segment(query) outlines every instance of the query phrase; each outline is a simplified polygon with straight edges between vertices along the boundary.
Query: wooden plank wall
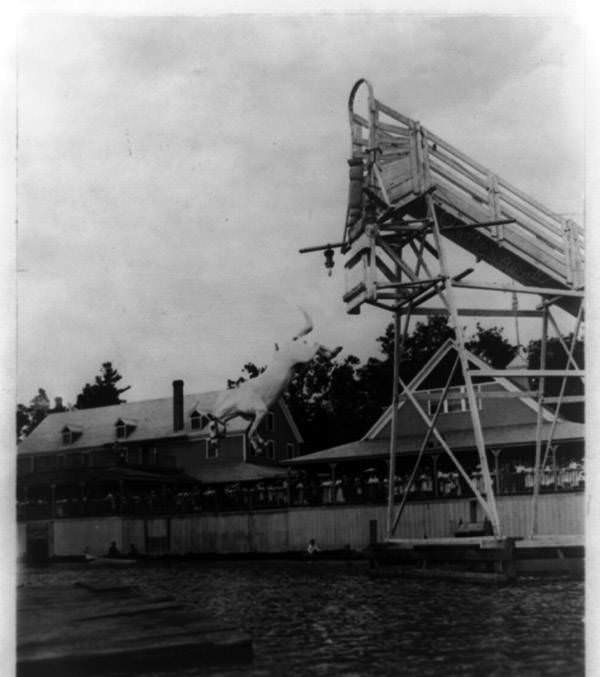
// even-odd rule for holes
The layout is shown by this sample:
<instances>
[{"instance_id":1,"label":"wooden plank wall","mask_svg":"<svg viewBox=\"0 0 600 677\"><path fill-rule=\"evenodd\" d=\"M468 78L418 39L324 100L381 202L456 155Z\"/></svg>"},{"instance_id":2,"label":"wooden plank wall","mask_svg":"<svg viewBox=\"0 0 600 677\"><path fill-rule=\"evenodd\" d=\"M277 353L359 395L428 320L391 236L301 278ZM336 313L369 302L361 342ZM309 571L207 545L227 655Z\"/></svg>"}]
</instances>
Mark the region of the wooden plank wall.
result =
<instances>
[{"instance_id":1,"label":"wooden plank wall","mask_svg":"<svg viewBox=\"0 0 600 677\"><path fill-rule=\"evenodd\" d=\"M61 519L54 522L54 556L79 555L87 545L93 553L105 552L113 539L125 553L133 542L141 553L145 550L144 533L157 536L169 534L169 550L170 554L209 553L285 552L304 550L311 538L315 538L322 549L363 548L369 543L369 521L377 520L379 541L385 538L386 506L339 506L283 509L245 513L211 513L154 518L145 522L143 518L107 518ZM469 499L452 499L435 502L416 502L407 504L396 537L416 538L450 536L454 525L461 519L468 523L470 516ZM584 534L584 496L581 492L539 496L539 534ZM500 519L505 536L522 537L526 535L530 517L531 498L526 495L497 498ZM477 520L483 520L481 509L477 507Z\"/></svg>"}]
</instances>

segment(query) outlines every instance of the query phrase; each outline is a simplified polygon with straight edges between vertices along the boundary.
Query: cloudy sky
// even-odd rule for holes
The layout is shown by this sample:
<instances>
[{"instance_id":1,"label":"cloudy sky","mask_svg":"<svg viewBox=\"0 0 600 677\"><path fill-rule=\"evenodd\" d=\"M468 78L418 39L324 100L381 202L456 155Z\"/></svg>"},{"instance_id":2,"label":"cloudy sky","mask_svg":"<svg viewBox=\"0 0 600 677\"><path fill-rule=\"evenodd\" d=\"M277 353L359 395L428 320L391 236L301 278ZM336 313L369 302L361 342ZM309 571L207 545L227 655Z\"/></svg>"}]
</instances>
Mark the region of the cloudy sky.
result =
<instances>
[{"instance_id":1,"label":"cloudy sky","mask_svg":"<svg viewBox=\"0 0 600 677\"><path fill-rule=\"evenodd\" d=\"M315 17L74 17L31 16L21 20L18 37L18 401L29 401L39 386L72 402L86 381L91 381L104 361L111 360L132 387L128 400L167 395L173 378L184 378L187 392L222 388L247 360L266 363L274 341L294 333L301 319L295 305L307 307L315 321L315 337L364 358L375 351L375 339L391 319L385 312L369 308L358 316L347 316L341 299L345 280L339 259L331 279L325 273L322 254L298 255L298 248L341 239L346 207L349 142L346 108L349 89L360 76L371 79L378 99L410 116L558 212L582 219L583 170L582 33L565 18L483 17L428 18L404 15L336 15ZM491 279L490 271L480 268L479 279ZM505 332L513 340L513 324Z\"/></svg>"}]
</instances>

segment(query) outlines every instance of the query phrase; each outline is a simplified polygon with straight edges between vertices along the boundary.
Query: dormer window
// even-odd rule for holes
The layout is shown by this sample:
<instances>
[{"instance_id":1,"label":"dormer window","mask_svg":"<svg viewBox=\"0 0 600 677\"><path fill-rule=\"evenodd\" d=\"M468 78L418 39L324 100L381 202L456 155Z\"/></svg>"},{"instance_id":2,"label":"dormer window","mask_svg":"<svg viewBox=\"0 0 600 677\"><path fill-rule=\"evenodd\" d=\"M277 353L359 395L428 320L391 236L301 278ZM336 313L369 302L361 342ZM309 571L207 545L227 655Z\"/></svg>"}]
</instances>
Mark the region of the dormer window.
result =
<instances>
[{"instance_id":1,"label":"dormer window","mask_svg":"<svg viewBox=\"0 0 600 677\"><path fill-rule=\"evenodd\" d=\"M466 412L470 410L466 387L465 386L451 388L448 393L448 398L443 401L440 414L448 414ZM429 416L433 416L438 405L439 399L443 391L442 389L428 391L429 397L427 401L428 412ZM482 410L482 398L477 397L477 408ZM481 393L481 384L478 384L473 387L477 393Z\"/></svg>"},{"instance_id":2,"label":"dormer window","mask_svg":"<svg viewBox=\"0 0 600 677\"><path fill-rule=\"evenodd\" d=\"M80 426L70 425L66 425L61 429L62 440L62 444L66 445L74 443L82 434L82 429Z\"/></svg>"},{"instance_id":3,"label":"dormer window","mask_svg":"<svg viewBox=\"0 0 600 677\"><path fill-rule=\"evenodd\" d=\"M210 420L206 415L194 410L190 416L190 424L192 430L200 430L204 428L209 424Z\"/></svg>"},{"instance_id":4,"label":"dormer window","mask_svg":"<svg viewBox=\"0 0 600 677\"><path fill-rule=\"evenodd\" d=\"M120 419L115 423L116 435L117 439L124 439L130 436L135 429L137 425L135 421L124 419Z\"/></svg>"}]
</instances>

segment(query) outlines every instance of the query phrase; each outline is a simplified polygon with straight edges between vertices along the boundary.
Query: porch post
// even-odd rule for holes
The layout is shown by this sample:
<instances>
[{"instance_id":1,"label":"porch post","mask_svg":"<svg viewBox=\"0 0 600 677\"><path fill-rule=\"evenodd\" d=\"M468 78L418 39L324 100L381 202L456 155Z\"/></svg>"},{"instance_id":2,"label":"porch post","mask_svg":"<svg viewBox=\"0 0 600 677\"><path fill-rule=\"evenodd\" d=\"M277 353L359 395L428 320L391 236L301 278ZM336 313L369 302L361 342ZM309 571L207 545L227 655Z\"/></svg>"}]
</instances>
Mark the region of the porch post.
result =
<instances>
[{"instance_id":1,"label":"porch post","mask_svg":"<svg viewBox=\"0 0 600 677\"><path fill-rule=\"evenodd\" d=\"M499 456L502 450L497 448L495 449L491 449L492 453L494 456L495 483L495 490L497 495L500 494L500 487L499 464Z\"/></svg>"},{"instance_id":2,"label":"porch post","mask_svg":"<svg viewBox=\"0 0 600 677\"><path fill-rule=\"evenodd\" d=\"M331 501L334 505L336 502L336 473L335 471L337 463L331 463L329 464L331 471L331 476L332 488Z\"/></svg>"},{"instance_id":3,"label":"porch post","mask_svg":"<svg viewBox=\"0 0 600 677\"><path fill-rule=\"evenodd\" d=\"M120 478L119 483L119 514L123 514L124 489L124 480Z\"/></svg>"},{"instance_id":4,"label":"porch post","mask_svg":"<svg viewBox=\"0 0 600 677\"><path fill-rule=\"evenodd\" d=\"M56 517L56 484L52 483L50 486L50 515L52 518Z\"/></svg>"},{"instance_id":5,"label":"porch post","mask_svg":"<svg viewBox=\"0 0 600 677\"><path fill-rule=\"evenodd\" d=\"M287 478L287 504L288 508L291 507L292 503L292 498L291 477L291 471L288 467Z\"/></svg>"},{"instance_id":6,"label":"porch post","mask_svg":"<svg viewBox=\"0 0 600 677\"><path fill-rule=\"evenodd\" d=\"M438 467L439 454L432 454L433 472L433 484L434 498L438 498L439 494L438 482L438 478L437 474L438 472L437 465Z\"/></svg>"}]
</instances>

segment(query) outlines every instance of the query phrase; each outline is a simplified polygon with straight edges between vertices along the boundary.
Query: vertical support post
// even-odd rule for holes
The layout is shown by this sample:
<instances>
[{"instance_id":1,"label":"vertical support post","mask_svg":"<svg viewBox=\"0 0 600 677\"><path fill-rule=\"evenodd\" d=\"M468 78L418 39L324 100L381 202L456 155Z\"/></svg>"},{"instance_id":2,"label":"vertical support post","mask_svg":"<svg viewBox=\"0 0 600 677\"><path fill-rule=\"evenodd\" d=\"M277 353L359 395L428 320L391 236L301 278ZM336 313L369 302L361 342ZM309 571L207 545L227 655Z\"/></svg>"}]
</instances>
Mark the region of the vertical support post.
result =
<instances>
[{"instance_id":1,"label":"vertical support post","mask_svg":"<svg viewBox=\"0 0 600 677\"><path fill-rule=\"evenodd\" d=\"M478 404L474 389L464 342L464 338L454 298L453 290L445 255L441 240L441 235L434 202L432 196L428 193L427 202L429 215L432 221L435 244L438 252L441 273L444 277L446 294L445 299L455 330L456 343L466 387L475 439L481 465L485 491L493 532L496 537L500 537L500 527L494 493L491 480L478 408Z\"/></svg>"},{"instance_id":2,"label":"vertical support post","mask_svg":"<svg viewBox=\"0 0 600 677\"><path fill-rule=\"evenodd\" d=\"M391 539L393 530L394 487L395 481L395 465L397 452L399 391L399 369L401 349L400 328L400 313L396 311L394 314L394 341L393 374L392 409L391 416L390 450L389 461L388 490L387 531L387 537Z\"/></svg>"},{"instance_id":3,"label":"vertical support post","mask_svg":"<svg viewBox=\"0 0 600 677\"><path fill-rule=\"evenodd\" d=\"M455 371L459 363L458 355L449 374L446 384L437 404L436 409L432 418L427 420L410 390L408 386L404 386L404 390L415 407L422 417L427 426L427 431L423 439L412 471L404 490L400 505L394 518L391 529L391 537L396 528L408 498L410 488L413 484L419 466L426 447L429 441L431 434L435 435L453 460L455 460L449 450L449 448L439 435L436 426L438 418L443 408L443 404L445 400L454 376ZM459 471L464 472L460 467Z\"/></svg>"},{"instance_id":4,"label":"vertical support post","mask_svg":"<svg viewBox=\"0 0 600 677\"><path fill-rule=\"evenodd\" d=\"M492 220L496 220L500 218L500 210L498 200L498 183L496 175L491 172L488 172L487 181L488 179L488 199L490 216ZM492 237L497 240L502 240L504 236L504 225L497 225L493 227L493 233Z\"/></svg>"},{"instance_id":5,"label":"vertical support post","mask_svg":"<svg viewBox=\"0 0 600 677\"><path fill-rule=\"evenodd\" d=\"M495 488L496 494L500 494L501 490L500 484L499 461L499 456L502 450L497 448L491 450L494 457L495 484Z\"/></svg>"},{"instance_id":6,"label":"vertical support post","mask_svg":"<svg viewBox=\"0 0 600 677\"><path fill-rule=\"evenodd\" d=\"M336 467L336 463L330 463L331 475L331 503L336 504L336 473L335 471Z\"/></svg>"},{"instance_id":7,"label":"vertical support post","mask_svg":"<svg viewBox=\"0 0 600 677\"><path fill-rule=\"evenodd\" d=\"M432 457L433 489L434 498L438 498L439 493L438 478L438 466L439 454L433 454Z\"/></svg>"},{"instance_id":8,"label":"vertical support post","mask_svg":"<svg viewBox=\"0 0 600 677\"><path fill-rule=\"evenodd\" d=\"M121 479L119 481L119 514L123 514L123 506L125 494L125 490L124 481L125 480Z\"/></svg>"},{"instance_id":9,"label":"vertical support post","mask_svg":"<svg viewBox=\"0 0 600 677\"><path fill-rule=\"evenodd\" d=\"M79 483L80 489L80 515L85 516L86 512L87 505L86 484L83 480Z\"/></svg>"},{"instance_id":10,"label":"vertical support post","mask_svg":"<svg viewBox=\"0 0 600 677\"><path fill-rule=\"evenodd\" d=\"M537 531L537 503L540 487L541 456L543 411L544 403L544 398L545 378L541 376L538 383L538 410L537 415L536 438L534 469L534 482L531 509L531 517L529 533L529 538L532 539ZM548 332L548 316L549 310L546 304L543 311L542 326L542 336L540 352L540 370L545 369L546 363L547 342Z\"/></svg>"}]
</instances>

